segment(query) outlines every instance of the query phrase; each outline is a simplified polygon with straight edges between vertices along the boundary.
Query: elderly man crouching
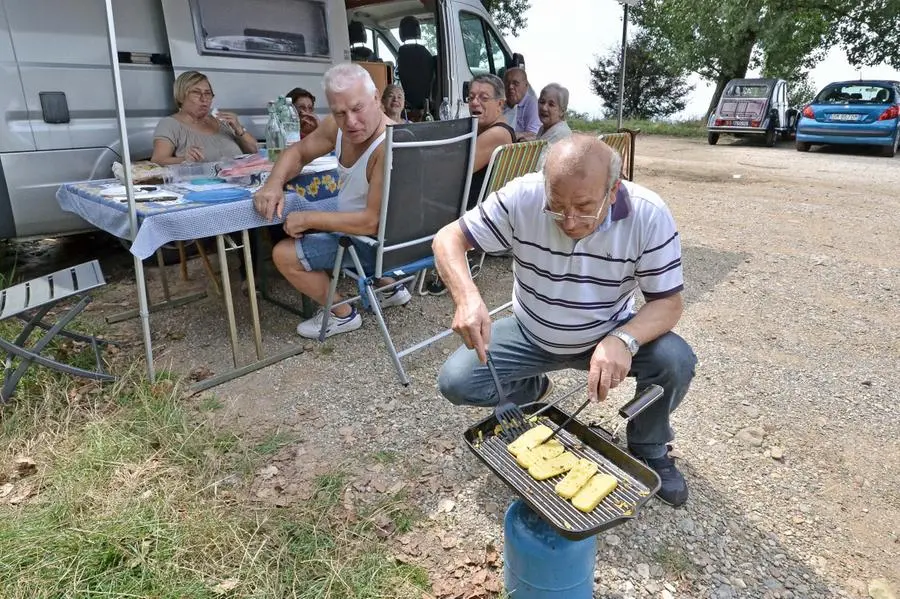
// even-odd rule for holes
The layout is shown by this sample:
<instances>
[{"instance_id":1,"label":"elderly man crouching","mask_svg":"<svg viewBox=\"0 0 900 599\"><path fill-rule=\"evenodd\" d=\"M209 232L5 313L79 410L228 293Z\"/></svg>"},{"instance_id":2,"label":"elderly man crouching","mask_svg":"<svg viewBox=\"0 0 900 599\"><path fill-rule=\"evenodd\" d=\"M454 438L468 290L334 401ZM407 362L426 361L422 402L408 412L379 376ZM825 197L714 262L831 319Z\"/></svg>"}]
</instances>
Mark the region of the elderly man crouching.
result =
<instances>
[{"instance_id":1,"label":"elderly man crouching","mask_svg":"<svg viewBox=\"0 0 900 599\"><path fill-rule=\"evenodd\" d=\"M489 350L508 397L520 405L538 400L550 390L549 371L572 368L589 370L587 393L599 402L627 376L635 376L639 392L653 383L662 386L666 394L627 425L628 450L655 470L663 481L658 497L676 507L688 498L687 484L666 449L674 434L670 426L670 413L680 404L693 377L696 358L687 343L672 331L682 313L683 280L680 241L673 217L658 195L636 184L619 180L621 157L595 137L576 134L558 142L550 149L543 172L517 178L439 233L433 242L438 268L457 306L452 326L466 342L444 363L438 379L441 393L453 403L486 406L497 404L497 395L485 359ZM514 259L513 316L492 323L486 306L470 276L465 252L472 248L492 253L511 249ZM647 301L638 311L633 310L638 287Z\"/></svg>"}]
</instances>

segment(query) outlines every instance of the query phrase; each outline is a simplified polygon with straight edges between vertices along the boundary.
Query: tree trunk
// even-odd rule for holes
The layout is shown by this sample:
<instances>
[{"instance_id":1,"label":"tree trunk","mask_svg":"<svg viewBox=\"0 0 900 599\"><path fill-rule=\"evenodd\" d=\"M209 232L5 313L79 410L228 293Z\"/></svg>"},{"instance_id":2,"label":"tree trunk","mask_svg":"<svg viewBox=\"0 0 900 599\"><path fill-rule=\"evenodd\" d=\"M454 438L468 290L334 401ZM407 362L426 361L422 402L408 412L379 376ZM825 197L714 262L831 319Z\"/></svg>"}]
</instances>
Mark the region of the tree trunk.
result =
<instances>
[{"instance_id":1,"label":"tree trunk","mask_svg":"<svg viewBox=\"0 0 900 599\"><path fill-rule=\"evenodd\" d=\"M735 59L728 69L727 66L719 75L716 82L716 88L712 99L707 111L706 116L707 120L715 110L726 85L730 80L745 77L748 69L753 50L757 40L757 33L748 30L741 46L741 52L735 54Z\"/></svg>"}]
</instances>

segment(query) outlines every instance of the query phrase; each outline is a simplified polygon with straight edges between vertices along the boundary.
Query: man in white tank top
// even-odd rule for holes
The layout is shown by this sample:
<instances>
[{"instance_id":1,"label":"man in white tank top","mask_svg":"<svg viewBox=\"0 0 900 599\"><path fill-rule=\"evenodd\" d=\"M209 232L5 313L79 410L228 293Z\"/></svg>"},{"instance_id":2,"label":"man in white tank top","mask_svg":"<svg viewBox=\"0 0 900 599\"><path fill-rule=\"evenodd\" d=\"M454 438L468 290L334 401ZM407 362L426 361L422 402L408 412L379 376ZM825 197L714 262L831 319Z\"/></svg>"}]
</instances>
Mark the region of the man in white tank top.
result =
<instances>
[{"instance_id":1,"label":"man in white tank top","mask_svg":"<svg viewBox=\"0 0 900 599\"><path fill-rule=\"evenodd\" d=\"M299 174L303 167L314 159L334 151L338 159L341 182L336 211L302 210L287 214L283 227L290 237L277 243L273 250L273 260L280 273L299 291L322 305L326 302L329 285L329 275L336 259L340 234L373 235L377 233L381 210L385 127L392 122L382 111L376 87L368 72L358 65L348 63L335 66L325 73L324 86L331 113L315 131L287 149L277 161L265 185L254 196L255 209L271 221L274 215L283 216L285 183ZM354 330L361 326L361 318L354 305L341 305L332 310L326 336ZM403 305L411 299L409 292L400 284L380 297L382 307ZM321 310L316 316L298 324L297 333L309 338L318 338L324 314ZM374 251L370 246L353 242L365 269L374 268ZM392 279L382 279L380 285L391 283ZM344 262L350 264L350 256L345 253ZM305 234L309 230L330 232Z\"/></svg>"}]
</instances>

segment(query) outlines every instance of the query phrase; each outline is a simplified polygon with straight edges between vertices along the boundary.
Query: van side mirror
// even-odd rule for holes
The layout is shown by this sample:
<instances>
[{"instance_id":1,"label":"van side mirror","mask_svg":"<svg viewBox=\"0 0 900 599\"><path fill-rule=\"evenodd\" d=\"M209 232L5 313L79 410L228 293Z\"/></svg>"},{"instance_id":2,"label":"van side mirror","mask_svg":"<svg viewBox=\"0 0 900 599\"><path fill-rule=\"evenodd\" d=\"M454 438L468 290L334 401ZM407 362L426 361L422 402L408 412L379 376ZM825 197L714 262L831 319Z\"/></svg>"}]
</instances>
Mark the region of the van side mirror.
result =
<instances>
[{"instance_id":1,"label":"van side mirror","mask_svg":"<svg viewBox=\"0 0 900 599\"><path fill-rule=\"evenodd\" d=\"M464 83L463 81L462 94L463 102L466 102L468 98L469 94L470 85L471 81L465 81Z\"/></svg>"},{"instance_id":2,"label":"van side mirror","mask_svg":"<svg viewBox=\"0 0 900 599\"><path fill-rule=\"evenodd\" d=\"M513 53L510 68L515 67L525 67L525 61L524 56L520 53Z\"/></svg>"}]
</instances>

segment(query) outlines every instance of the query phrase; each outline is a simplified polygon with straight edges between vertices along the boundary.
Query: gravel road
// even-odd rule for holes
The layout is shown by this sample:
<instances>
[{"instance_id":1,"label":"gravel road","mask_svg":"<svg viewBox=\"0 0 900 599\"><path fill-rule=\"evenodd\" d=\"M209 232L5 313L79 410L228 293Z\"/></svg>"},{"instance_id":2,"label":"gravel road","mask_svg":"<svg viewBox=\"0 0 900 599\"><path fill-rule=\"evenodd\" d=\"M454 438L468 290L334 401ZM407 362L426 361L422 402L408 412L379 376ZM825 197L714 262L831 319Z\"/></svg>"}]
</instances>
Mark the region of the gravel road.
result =
<instances>
[{"instance_id":1,"label":"gravel road","mask_svg":"<svg viewBox=\"0 0 900 599\"><path fill-rule=\"evenodd\" d=\"M675 416L676 448L693 494L685 507L676 510L652 500L637 519L600 536L595 586L597 597L827 598L836 597L895 599L900 579L900 397L900 195L900 160L844 151L818 150L803 155L784 143L773 149L725 139L713 148L702 141L642 136L637 144L636 181L660 193L670 206L681 229L687 284L687 308L677 330L692 344L700 360L693 388ZM485 412L451 407L435 390L438 366L457 342L452 338L404 360L414 383L404 390L396 382L372 316L360 331L330 340L324 347L307 342L301 355L213 390L226 407L213 417L250 435L279 428L295 440L272 459L278 473L253 482L256 498L275 502L302 501L312 477L323 469L344 469L354 481L344 500L350 505L402 488L425 516L397 545L397 554L429 568L439 596L451 598L490 543L502 547L502 514L513 495L462 446L460 432ZM215 298L153 317L160 362L183 374L202 367L221 372L230 359L219 302ZM448 326L453 305L448 296L415 298L411 305L387 313L398 344L410 343ZM500 305L509 294L511 271L505 259L490 259L480 284L491 305ZM262 308L268 348L299 342L293 334L296 318L268 305ZM112 288L94 309L108 311L128 303L134 291L120 257ZM608 416L630 396L628 388L617 391L609 405L592 407L585 420ZM561 391L584 380L584 374L565 370L553 376ZM137 331L133 322L113 328L113 333L128 338ZM205 284L199 265L191 264L192 282L177 287ZM249 328L244 318L245 357L250 358ZM497 578L496 562L486 561L490 580Z\"/></svg>"}]
</instances>

